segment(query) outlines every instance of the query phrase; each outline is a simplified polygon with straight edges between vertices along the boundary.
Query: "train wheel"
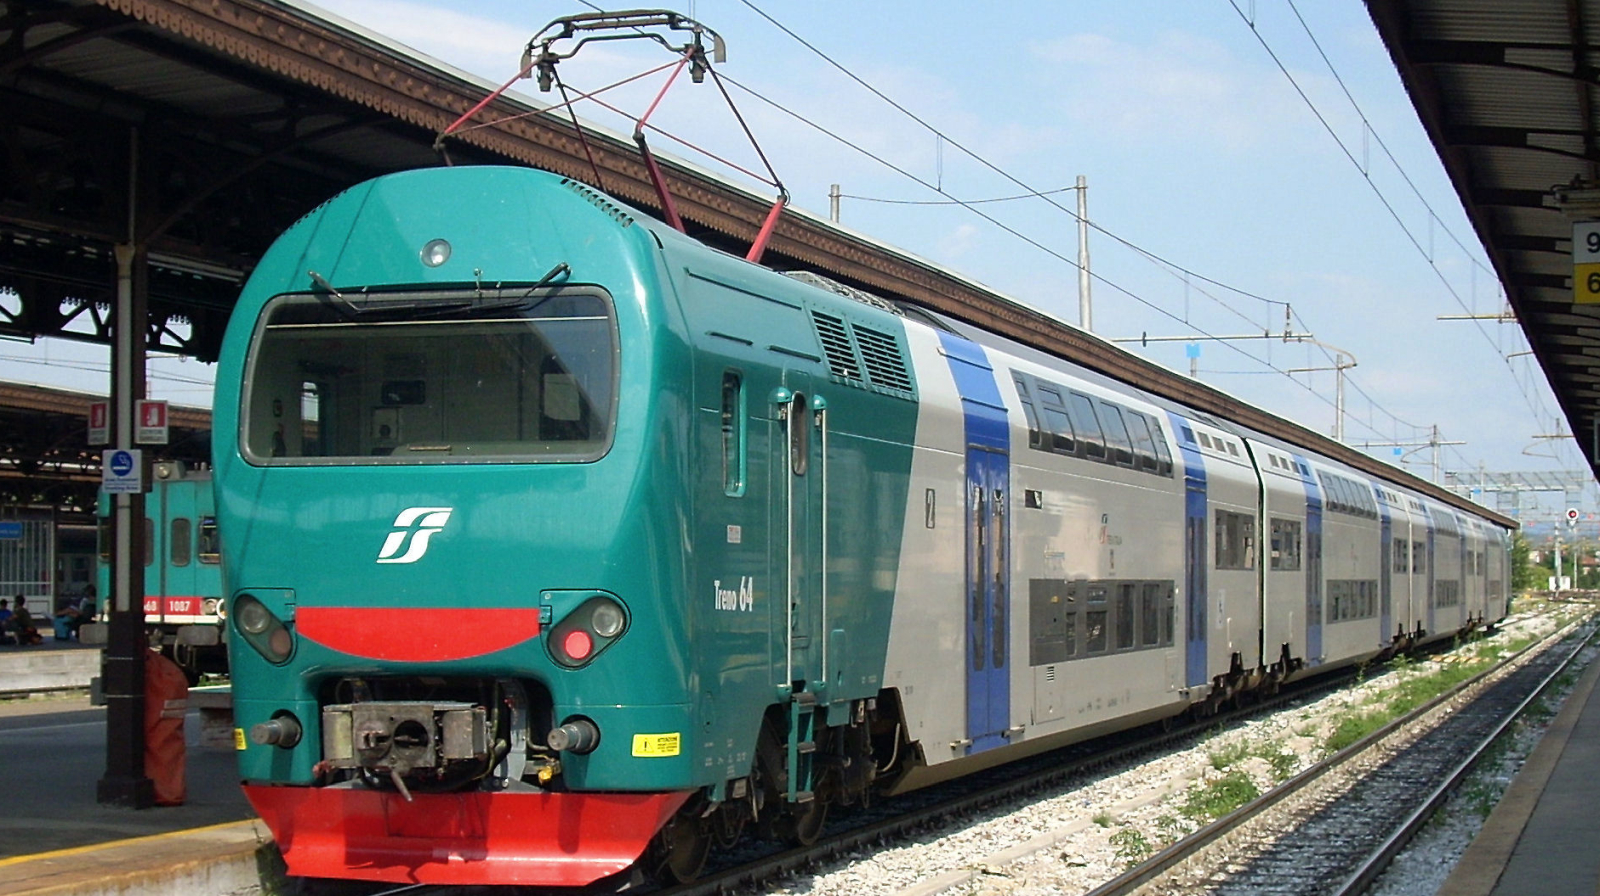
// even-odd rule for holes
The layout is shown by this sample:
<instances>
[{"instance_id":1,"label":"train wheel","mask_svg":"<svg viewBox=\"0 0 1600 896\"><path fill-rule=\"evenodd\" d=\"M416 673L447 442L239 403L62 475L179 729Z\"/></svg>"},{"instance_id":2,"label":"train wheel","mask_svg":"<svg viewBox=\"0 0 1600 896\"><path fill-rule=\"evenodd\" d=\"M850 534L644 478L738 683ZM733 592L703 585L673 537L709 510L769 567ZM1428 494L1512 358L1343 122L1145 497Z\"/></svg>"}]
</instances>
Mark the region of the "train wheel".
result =
<instances>
[{"instance_id":1,"label":"train wheel","mask_svg":"<svg viewBox=\"0 0 1600 896\"><path fill-rule=\"evenodd\" d=\"M825 824L828 811L828 803L817 799L796 807L780 821L779 832L785 839L790 839L802 846L811 846L817 841Z\"/></svg>"},{"instance_id":2,"label":"train wheel","mask_svg":"<svg viewBox=\"0 0 1600 896\"><path fill-rule=\"evenodd\" d=\"M698 877L704 866L714 841L714 833L698 812L681 811L662 832L659 841L664 853L660 867L661 876L673 883L687 883Z\"/></svg>"},{"instance_id":3,"label":"train wheel","mask_svg":"<svg viewBox=\"0 0 1600 896\"><path fill-rule=\"evenodd\" d=\"M743 807L736 809L724 803L709 821L714 829L716 844L723 849L732 848L741 837L748 819L747 810Z\"/></svg>"}]
</instances>

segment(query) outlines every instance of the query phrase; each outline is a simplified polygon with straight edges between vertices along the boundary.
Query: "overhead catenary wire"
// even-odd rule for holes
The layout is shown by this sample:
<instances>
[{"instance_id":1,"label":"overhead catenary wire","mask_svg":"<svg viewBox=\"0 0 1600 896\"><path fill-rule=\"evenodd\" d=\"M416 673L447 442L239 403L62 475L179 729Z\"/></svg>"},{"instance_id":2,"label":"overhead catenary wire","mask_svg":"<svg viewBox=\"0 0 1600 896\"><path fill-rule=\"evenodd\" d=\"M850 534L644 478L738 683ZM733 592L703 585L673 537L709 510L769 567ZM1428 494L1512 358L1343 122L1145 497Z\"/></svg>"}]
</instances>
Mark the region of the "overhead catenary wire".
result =
<instances>
[{"instance_id":1,"label":"overhead catenary wire","mask_svg":"<svg viewBox=\"0 0 1600 896\"><path fill-rule=\"evenodd\" d=\"M742 0L744 5L839 72L934 135L941 152L945 143L1027 192L1022 198L1038 197L1076 221L1078 214L1047 196L1068 189L1041 191L1013 176L943 132L848 69L749 0ZM893 204L945 204L963 207L998 228L1076 269L1076 263L1032 238L973 207L976 203L996 200L962 200L945 192L941 164L938 181L932 183L864 148L737 81L724 75L724 79L749 95L860 154L946 198L940 201L888 201ZM1256 327L1259 323L1193 282L1205 283L1246 298L1288 309L1293 318L1305 326L1304 319L1285 302L1265 297L1193 271L1116 234L1093 221L1085 221L1090 228L1161 267L1210 300ZM1204 337L1211 336L1206 330L1092 271L1092 278ZM1259 365L1285 376L1329 406L1334 403L1271 362L1229 343L1227 348ZM1430 428L1405 421L1376 402L1369 393L1350 380L1356 392L1368 401L1368 405L1399 425L1419 432ZM1363 420L1355 423L1376 433L1376 429ZM851 197L874 202L878 197ZM585 5L598 9L592 2L580 0Z\"/></svg>"},{"instance_id":2,"label":"overhead catenary wire","mask_svg":"<svg viewBox=\"0 0 1600 896\"><path fill-rule=\"evenodd\" d=\"M897 173L923 186L937 191L937 187L914 173L856 144L724 74L724 80L759 101ZM1076 261L959 198L951 197L950 201L976 215L999 229L1054 258L1076 268ZM1090 276L1095 280L1139 303L1155 312L1189 328L1200 338L1217 339L1216 335L1180 317L1097 272L1090 270ZM1217 340L1228 349L1284 377L1331 408L1336 407L1333 401L1295 378L1285 370L1229 341ZM1374 433L1382 433L1368 426Z\"/></svg>"},{"instance_id":3,"label":"overhead catenary wire","mask_svg":"<svg viewBox=\"0 0 1600 896\"><path fill-rule=\"evenodd\" d=\"M743 4L853 81L938 137L942 143L948 143L985 167L1034 195L1040 195L1049 204L1077 221L1077 212L1041 195L1048 191L1040 191L990 162L960 142L951 138L902 105L873 86L748 0L740 0ZM750 95L880 164L947 198L943 202L964 207L1074 267L1077 263L1049 249L971 208L973 203L951 196L938 184L929 182L861 147L736 81L727 79ZM1290 313L1305 326L1305 322L1288 303L1261 296L1198 273L1137 245L1091 220L1086 222L1094 230L1165 268L1201 294L1252 325L1257 325L1256 321L1233 308L1209 292L1189 282L1190 278L1204 282L1243 296L1290 309ZM1194 330L1200 337L1213 335L1191 323L1186 317L1180 318L1091 271L1091 276L1116 290ZM1372 405L1399 424L1420 431L1427 428L1404 420L1381 406L1357 384L1355 390ZM1229 343L1229 348L1262 365L1286 376L1309 391L1315 392L1269 361L1251 354ZM1334 403L1318 395L1329 405ZM1347 377L1347 384L1354 382Z\"/></svg>"},{"instance_id":4,"label":"overhead catenary wire","mask_svg":"<svg viewBox=\"0 0 1600 896\"><path fill-rule=\"evenodd\" d=\"M1227 0L1284 77L1348 160L1358 170L1381 204L1425 261L1457 305L1470 314L1472 309L1445 275L1432 255L1407 225L1389 198L1373 179L1322 111L1310 97L1260 30L1254 16L1247 15L1236 0ZM1484 327L1481 321L1474 319L1473 324L1513 374L1513 379L1536 423L1542 425L1544 410L1541 403L1515 375L1515 370L1504 356L1500 346ZM1295 15L1310 34L1309 27L1295 8ZM1371 130L1366 116L1361 114L1365 130ZM1401 172L1414 190L1416 185ZM1430 216L1434 217L1431 206L1427 206ZM1343 80L1336 78L1343 87Z\"/></svg>"}]
</instances>

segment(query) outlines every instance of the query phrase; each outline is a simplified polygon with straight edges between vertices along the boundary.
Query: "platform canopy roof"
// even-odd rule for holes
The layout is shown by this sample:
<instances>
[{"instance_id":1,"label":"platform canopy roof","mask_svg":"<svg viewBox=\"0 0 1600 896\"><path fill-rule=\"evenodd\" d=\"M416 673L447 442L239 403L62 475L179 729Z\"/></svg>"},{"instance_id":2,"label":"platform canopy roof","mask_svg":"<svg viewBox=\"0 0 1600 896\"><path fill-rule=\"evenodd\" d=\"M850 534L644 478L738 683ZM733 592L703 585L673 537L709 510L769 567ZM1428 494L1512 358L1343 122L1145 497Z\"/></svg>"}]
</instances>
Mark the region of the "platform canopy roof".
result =
<instances>
[{"instance_id":1,"label":"platform canopy roof","mask_svg":"<svg viewBox=\"0 0 1600 896\"><path fill-rule=\"evenodd\" d=\"M1600 473L1600 305L1575 302L1573 236L1575 222L1600 220L1600 137L1595 108L1600 96L1600 0L1367 0L1369 11L1507 294L1509 304L1551 385L1570 428L1592 469Z\"/></svg>"}]
</instances>

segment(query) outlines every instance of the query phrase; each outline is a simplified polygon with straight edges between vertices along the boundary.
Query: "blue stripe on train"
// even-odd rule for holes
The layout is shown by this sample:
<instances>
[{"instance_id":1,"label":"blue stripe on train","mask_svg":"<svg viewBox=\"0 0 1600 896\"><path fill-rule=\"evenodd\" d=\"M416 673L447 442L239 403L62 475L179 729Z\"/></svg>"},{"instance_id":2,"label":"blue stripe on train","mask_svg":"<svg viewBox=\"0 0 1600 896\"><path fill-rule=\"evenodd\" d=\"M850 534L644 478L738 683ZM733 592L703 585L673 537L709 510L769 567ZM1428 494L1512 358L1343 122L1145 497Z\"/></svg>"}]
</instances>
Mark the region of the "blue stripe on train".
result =
<instances>
[{"instance_id":1,"label":"blue stripe on train","mask_svg":"<svg viewBox=\"0 0 1600 896\"><path fill-rule=\"evenodd\" d=\"M1207 684L1208 627L1207 620L1207 480L1203 456L1185 419L1169 411L1168 415L1183 460L1185 491L1185 581L1184 590L1186 614L1185 655L1185 682L1188 687L1198 687Z\"/></svg>"},{"instance_id":2,"label":"blue stripe on train","mask_svg":"<svg viewBox=\"0 0 1600 896\"><path fill-rule=\"evenodd\" d=\"M967 737L969 754L1005 745L1010 713L1009 674L1009 534L1007 530L1009 493L1009 424L994 372L981 347L948 332L939 335L962 405L966 462L965 509L967 549L964 617L967 629L966 671Z\"/></svg>"},{"instance_id":3,"label":"blue stripe on train","mask_svg":"<svg viewBox=\"0 0 1600 896\"><path fill-rule=\"evenodd\" d=\"M1322 630L1323 617L1322 572L1322 518L1323 504L1318 483L1311 471L1309 463L1303 456L1294 455L1294 460L1301 475L1306 494L1307 505L1306 540L1304 555L1306 578L1306 600L1305 611L1307 638L1306 649L1306 666L1317 666L1323 662Z\"/></svg>"},{"instance_id":4,"label":"blue stripe on train","mask_svg":"<svg viewBox=\"0 0 1600 896\"><path fill-rule=\"evenodd\" d=\"M1375 489L1381 516L1380 573L1380 614L1381 618L1380 643L1386 646L1392 642L1393 611L1392 607L1394 558L1393 553L1393 519L1388 501L1382 489Z\"/></svg>"}]
</instances>

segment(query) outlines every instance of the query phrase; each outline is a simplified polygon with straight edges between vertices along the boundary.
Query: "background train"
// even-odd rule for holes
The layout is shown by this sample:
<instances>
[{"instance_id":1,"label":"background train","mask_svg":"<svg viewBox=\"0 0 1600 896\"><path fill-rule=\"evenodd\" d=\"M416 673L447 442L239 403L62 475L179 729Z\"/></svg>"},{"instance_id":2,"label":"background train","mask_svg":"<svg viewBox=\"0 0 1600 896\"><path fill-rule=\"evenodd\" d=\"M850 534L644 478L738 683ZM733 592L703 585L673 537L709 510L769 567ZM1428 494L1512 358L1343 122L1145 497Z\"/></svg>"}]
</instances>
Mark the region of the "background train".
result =
<instances>
[{"instance_id":1,"label":"background train","mask_svg":"<svg viewBox=\"0 0 1600 896\"><path fill-rule=\"evenodd\" d=\"M636 869L693 876L711 845L742 835L814 838L829 806L918 786L1122 727L1213 708L1237 693L1499 620L1507 612L1508 540L1500 521L1398 472L1379 480L1316 450L1326 439L1291 444L1196 411L974 328L806 275L785 276L706 247L580 183L526 168L460 167L395 174L354 187L316 210L277 240L247 283L225 338L217 384L214 453L244 789L284 850L291 874L393 881L577 885Z\"/></svg>"},{"instance_id":2,"label":"background train","mask_svg":"<svg viewBox=\"0 0 1600 896\"><path fill-rule=\"evenodd\" d=\"M144 576L144 610L150 643L180 665L193 682L203 673L227 672L226 610L211 474L172 460L152 463L151 487L146 497ZM103 597L111 594L111 500L103 491L98 497L97 510L100 559L95 590Z\"/></svg>"}]
</instances>

